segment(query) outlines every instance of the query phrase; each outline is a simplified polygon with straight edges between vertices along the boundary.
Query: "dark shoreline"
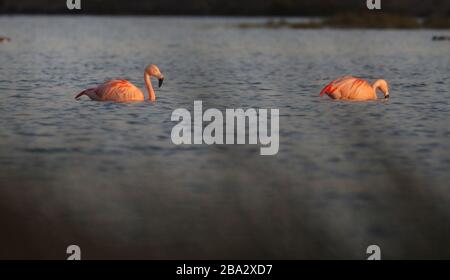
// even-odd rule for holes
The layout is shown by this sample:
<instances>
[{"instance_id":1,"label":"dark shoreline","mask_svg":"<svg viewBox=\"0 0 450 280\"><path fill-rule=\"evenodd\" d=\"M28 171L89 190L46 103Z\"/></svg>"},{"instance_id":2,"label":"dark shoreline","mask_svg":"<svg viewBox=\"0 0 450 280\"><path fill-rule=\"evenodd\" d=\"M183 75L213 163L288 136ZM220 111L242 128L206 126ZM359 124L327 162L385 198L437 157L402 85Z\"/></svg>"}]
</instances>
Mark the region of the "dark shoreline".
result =
<instances>
[{"instance_id":1,"label":"dark shoreline","mask_svg":"<svg viewBox=\"0 0 450 280\"><path fill-rule=\"evenodd\" d=\"M412 29L437 29L446 30L450 29L450 17L440 17L436 16L426 17L405 16L396 14L364 13L360 14L348 13L337 14L333 16L287 16L265 15L210 15L188 14L129 14L85 13L73 12L71 13L38 13L34 14L22 13L10 13L4 14L0 13L1 17L28 16L67 16L120 17L169 17L178 18L182 17L197 18L211 18L215 17L222 18L267 18L266 22L258 23L242 23L234 25L234 27L245 29L257 28L276 29L284 28L297 29L320 29L324 28L347 29ZM292 18L303 18L308 21L296 21Z\"/></svg>"},{"instance_id":2,"label":"dark shoreline","mask_svg":"<svg viewBox=\"0 0 450 280\"><path fill-rule=\"evenodd\" d=\"M0 14L77 14L108 15L173 15L180 16L184 15L211 16L308 16L332 16L336 14L347 13L359 14L368 12L377 14L382 13L398 14L404 16L427 17L433 16L450 17L450 3L446 0L425 1L421 0L408 0L382 1L381 11L375 10L369 11L365 0L265 0L188 0L154 0L150 1L134 0L81 0L81 10L69 10L64 0L0 0Z\"/></svg>"},{"instance_id":3,"label":"dark shoreline","mask_svg":"<svg viewBox=\"0 0 450 280\"><path fill-rule=\"evenodd\" d=\"M239 28L261 28L276 29L280 28L301 29L319 29L326 28L349 29L355 29L359 28L368 29L444 29L442 30L450 29L450 18L431 17L421 19L416 17L385 14L364 14L360 15L348 14L338 14L331 17L325 17L319 20L313 20L306 22L293 22L281 17L275 20L271 19L264 23L244 23L236 25Z\"/></svg>"}]
</instances>

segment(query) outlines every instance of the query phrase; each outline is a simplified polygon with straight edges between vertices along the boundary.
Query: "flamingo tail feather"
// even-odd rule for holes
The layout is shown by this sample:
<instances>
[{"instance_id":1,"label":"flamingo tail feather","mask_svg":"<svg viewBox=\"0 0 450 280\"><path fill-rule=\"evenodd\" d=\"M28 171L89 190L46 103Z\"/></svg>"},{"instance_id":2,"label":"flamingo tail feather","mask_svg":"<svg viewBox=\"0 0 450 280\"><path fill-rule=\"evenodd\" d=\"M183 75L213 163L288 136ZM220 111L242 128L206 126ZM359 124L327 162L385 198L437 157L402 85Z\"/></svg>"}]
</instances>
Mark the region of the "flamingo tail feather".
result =
<instances>
[{"instance_id":1,"label":"flamingo tail feather","mask_svg":"<svg viewBox=\"0 0 450 280\"><path fill-rule=\"evenodd\" d=\"M75 97L76 100L80 99L79 98L87 93L87 91L94 89L92 88L88 89L87 89L81 92L77 95Z\"/></svg>"},{"instance_id":2,"label":"flamingo tail feather","mask_svg":"<svg viewBox=\"0 0 450 280\"><path fill-rule=\"evenodd\" d=\"M325 94L333 93L333 91L332 84L327 85L320 93L320 96L323 96Z\"/></svg>"}]
</instances>

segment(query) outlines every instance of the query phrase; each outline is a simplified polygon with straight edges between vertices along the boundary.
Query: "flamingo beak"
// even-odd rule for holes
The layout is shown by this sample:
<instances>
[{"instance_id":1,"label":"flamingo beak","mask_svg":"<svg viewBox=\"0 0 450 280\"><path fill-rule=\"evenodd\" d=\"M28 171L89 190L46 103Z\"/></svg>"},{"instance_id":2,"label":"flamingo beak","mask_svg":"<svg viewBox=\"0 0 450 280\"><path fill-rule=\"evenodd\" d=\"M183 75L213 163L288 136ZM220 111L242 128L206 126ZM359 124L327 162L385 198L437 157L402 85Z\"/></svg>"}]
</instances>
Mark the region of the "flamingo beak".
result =
<instances>
[{"instance_id":1,"label":"flamingo beak","mask_svg":"<svg viewBox=\"0 0 450 280\"><path fill-rule=\"evenodd\" d=\"M159 81L159 83L158 85L160 89L161 85L162 86L164 79L165 78L161 78L157 80Z\"/></svg>"},{"instance_id":2,"label":"flamingo beak","mask_svg":"<svg viewBox=\"0 0 450 280\"><path fill-rule=\"evenodd\" d=\"M385 99L388 99L390 96L389 92L387 92L385 96Z\"/></svg>"}]
</instances>

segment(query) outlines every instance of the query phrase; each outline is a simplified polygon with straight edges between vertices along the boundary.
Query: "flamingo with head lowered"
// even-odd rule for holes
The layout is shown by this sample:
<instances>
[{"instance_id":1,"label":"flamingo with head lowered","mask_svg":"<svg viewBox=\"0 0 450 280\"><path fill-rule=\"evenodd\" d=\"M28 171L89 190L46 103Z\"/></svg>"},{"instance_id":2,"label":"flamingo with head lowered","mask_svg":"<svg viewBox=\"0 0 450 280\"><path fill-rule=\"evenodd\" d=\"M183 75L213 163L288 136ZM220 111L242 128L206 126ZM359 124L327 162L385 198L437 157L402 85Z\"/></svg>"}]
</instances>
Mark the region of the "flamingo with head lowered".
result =
<instances>
[{"instance_id":1,"label":"flamingo with head lowered","mask_svg":"<svg viewBox=\"0 0 450 280\"><path fill-rule=\"evenodd\" d=\"M364 101L369 100L373 100L377 99L377 91L378 89L384 94L384 98L389 98L389 90L388 83L384 80L378 80L371 86L367 81L357 78L351 76L347 76L336 79L329 84L321 91L320 96L327 94L330 98L334 99L349 100Z\"/></svg>"},{"instance_id":2,"label":"flamingo with head lowered","mask_svg":"<svg viewBox=\"0 0 450 280\"><path fill-rule=\"evenodd\" d=\"M129 102L132 101L144 101L145 99L143 92L138 88L128 81L124 80L112 80L108 81L97 87L84 90L74 98L78 100L81 96L86 95L92 100L101 101ZM163 84L164 76L156 65L153 64L146 67L144 77L149 96L149 101L155 101L156 99L155 93L152 86L150 77L158 78L160 88Z\"/></svg>"}]
</instances>

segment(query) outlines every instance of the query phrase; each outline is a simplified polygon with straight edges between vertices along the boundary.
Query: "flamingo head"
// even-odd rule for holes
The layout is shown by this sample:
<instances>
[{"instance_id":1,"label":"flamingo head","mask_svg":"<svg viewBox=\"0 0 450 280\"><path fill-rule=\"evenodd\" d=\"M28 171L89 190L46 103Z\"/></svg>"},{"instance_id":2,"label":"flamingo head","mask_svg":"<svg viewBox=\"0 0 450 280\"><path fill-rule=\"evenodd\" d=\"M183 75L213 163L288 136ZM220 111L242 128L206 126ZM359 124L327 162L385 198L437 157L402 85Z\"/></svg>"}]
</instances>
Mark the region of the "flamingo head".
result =
<instances>
[{"instance_id":1,"label":"flamingo head","mask_svg":"<svg viewBox=\"0 0 450 280\"><path fill-rule=\"evenodd\" d=\"M375 89L379 89L384 95L385 99L389 98L390 96L389 92L389 88L388 83L384 80L379 80L375 82Z\"/></svg>"},{"instance_id":2,"label":"flamingo head","mask_svg":"<svg viewBox=\"0 0 450 280\"><path fill-rule=\"evenodd\" d=\"M164 76L159 69L155 64L150 64L152 65L147 66L145 70L146 75L153 76L158 79L159 83L158 86L161 87L162 85L164 80Z\"/></svg>"}]
</instances>

